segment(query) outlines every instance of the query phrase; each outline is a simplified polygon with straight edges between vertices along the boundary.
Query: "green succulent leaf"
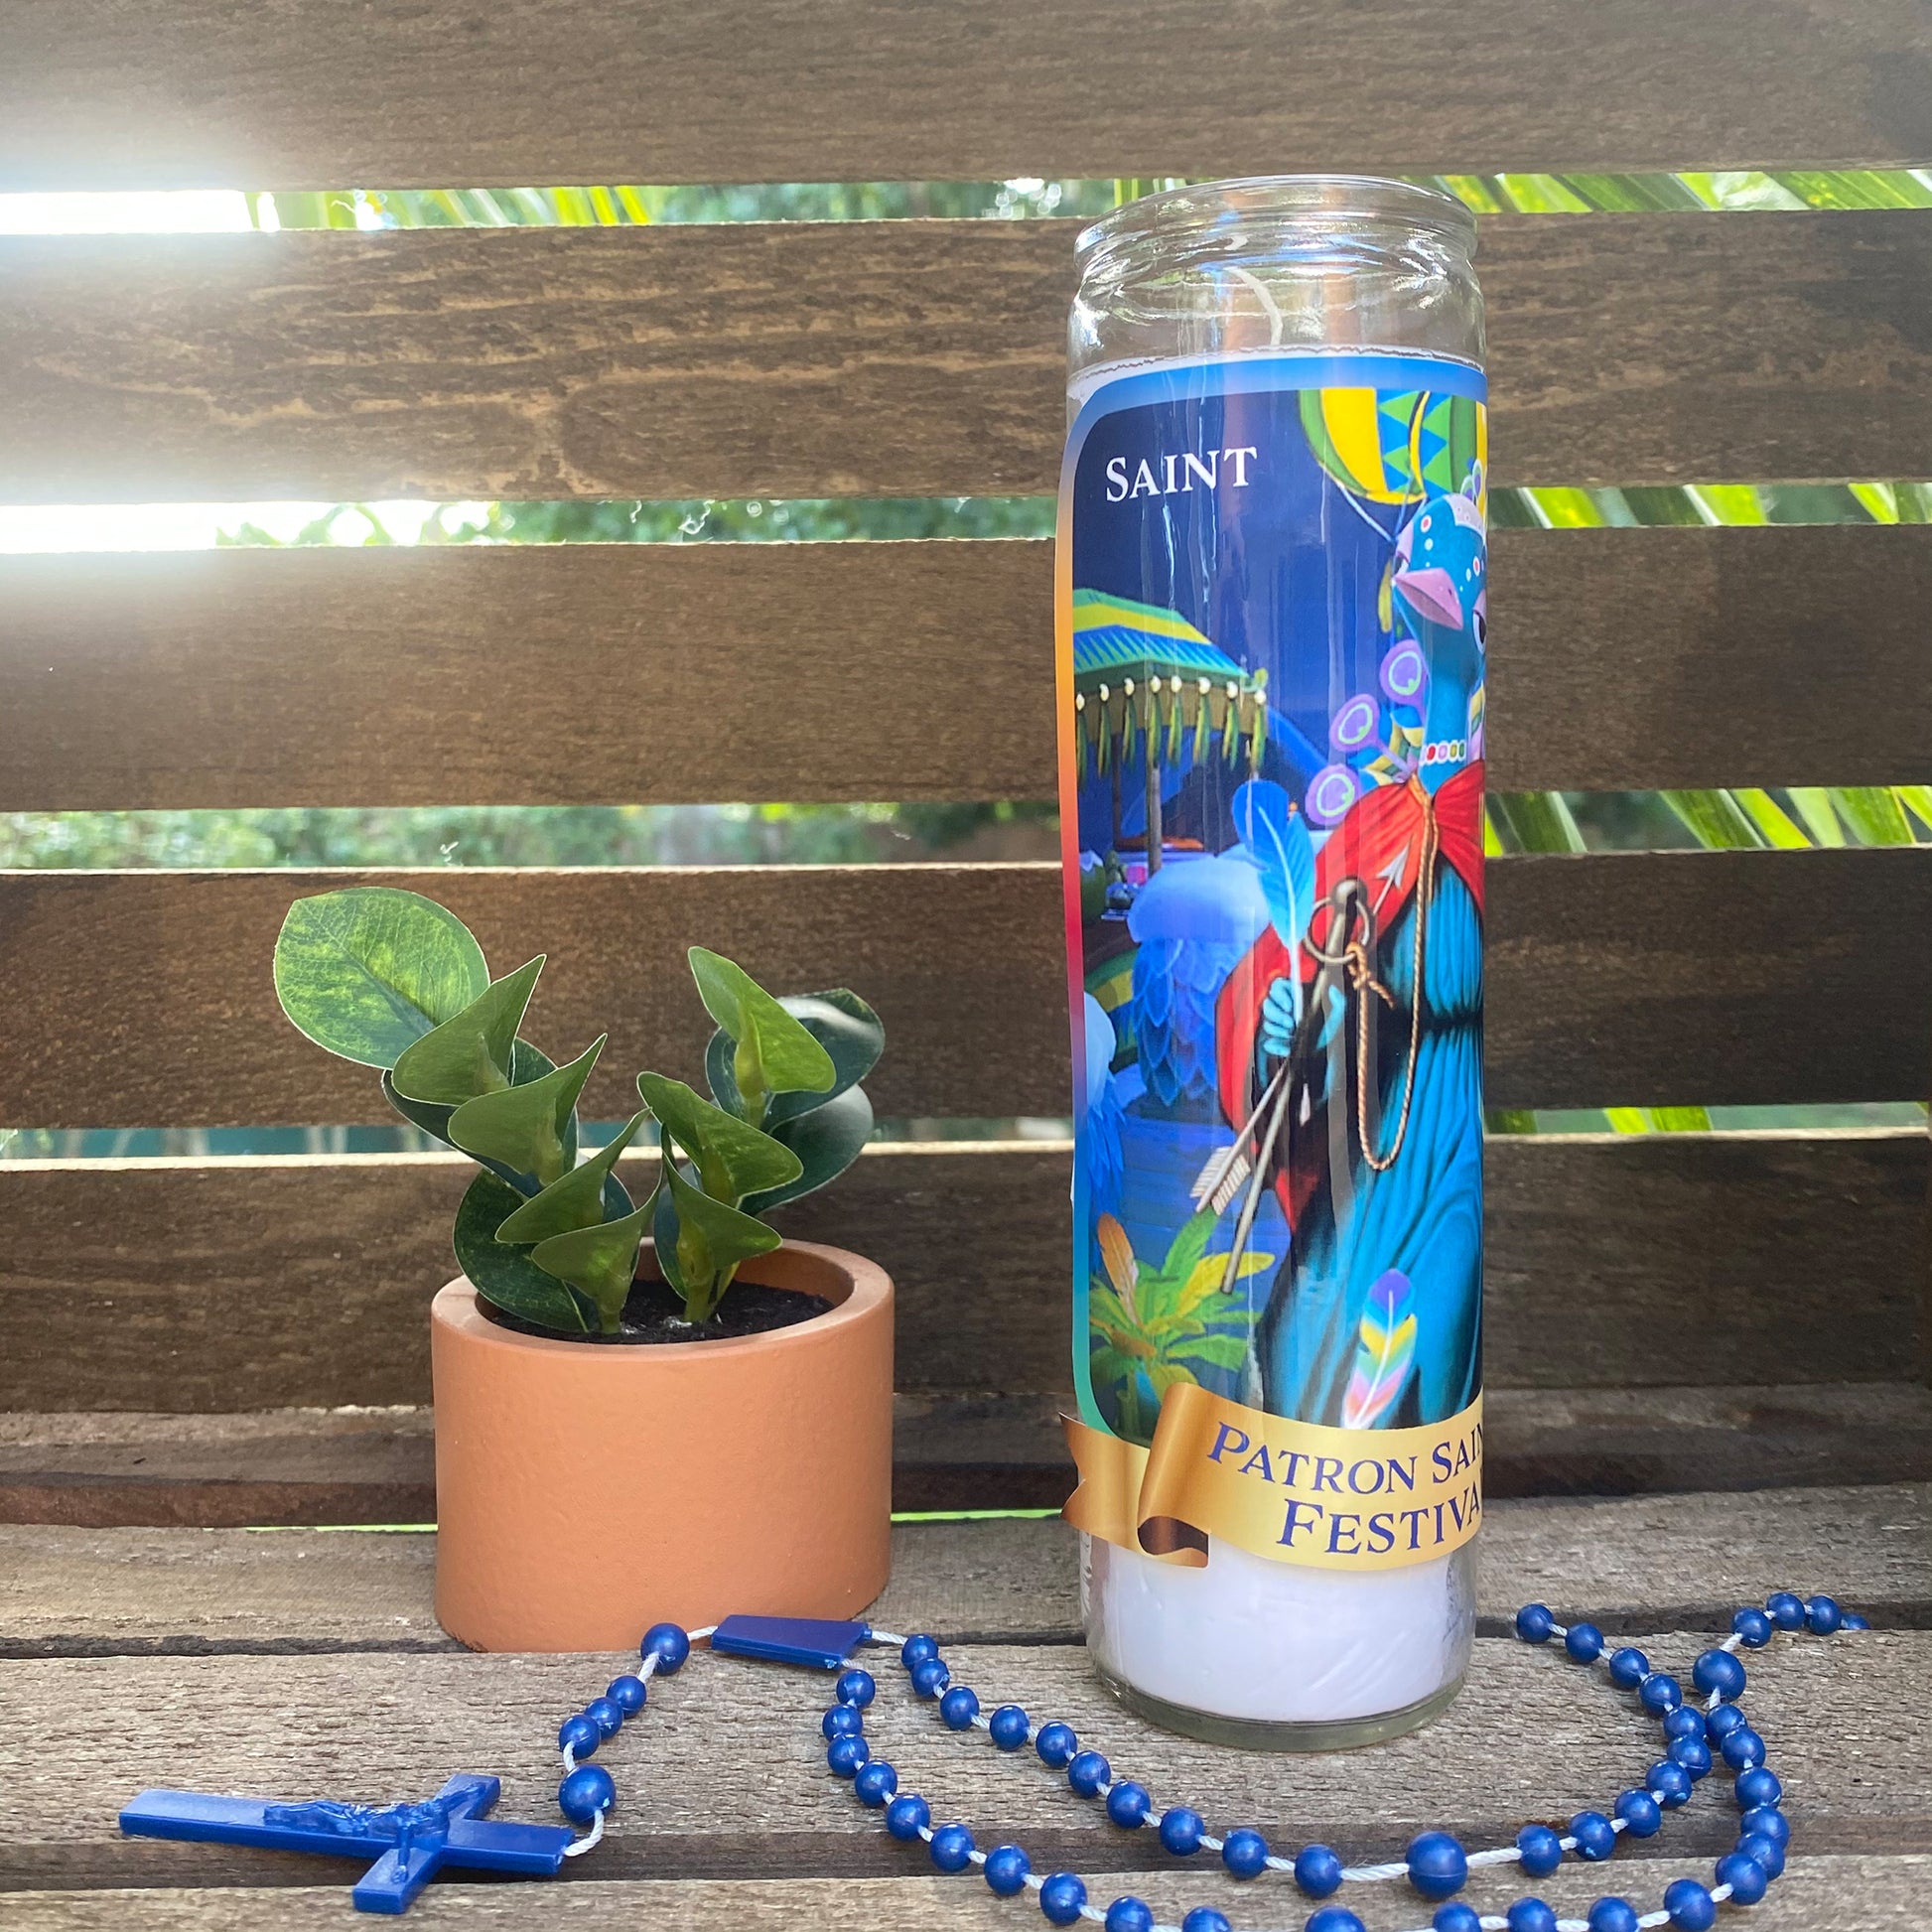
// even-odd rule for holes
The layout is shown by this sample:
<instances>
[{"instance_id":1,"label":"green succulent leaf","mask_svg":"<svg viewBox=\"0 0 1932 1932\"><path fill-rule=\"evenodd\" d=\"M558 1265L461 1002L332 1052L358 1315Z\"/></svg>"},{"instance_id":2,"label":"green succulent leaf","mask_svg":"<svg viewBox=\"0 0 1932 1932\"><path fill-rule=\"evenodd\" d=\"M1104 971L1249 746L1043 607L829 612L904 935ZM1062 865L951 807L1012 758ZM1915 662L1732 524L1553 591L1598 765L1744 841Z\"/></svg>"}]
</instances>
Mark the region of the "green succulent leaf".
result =
<instances>
[{"instance_id":1,"label":"green succulent leaf","mask_svg":"<svg viewBox=\"0 0 1932 1932\"><path fill-rule=\"evenodd\" d=\"M692 947L687 956L705 1009L734 1041L732 1072L742 1116L756 1126L762 1123L768 1096L793 1091L830 1092L837 1077L831 1055L799 1021L733 962L702 947Z\"/></svg>"},{"instance_id":2,"label":"green succulent leaf","mask_svg":"<svg viewBox=\"0 0 1932 1932\"><path fill-rule=\"evenodd\" d=\"M492 984L471 1005L409 1045L394 1063L390 1079L399 1093L412 1100L455 1106L480 1095L509 1087L515 1038L545 960L542 954Z\"/></svg>"},{"instance_id":3,"label":"green succulent leaf","mask_svg":"<svg viewBox=\"0 0 1932 1932\"><path fill-rule=\"evenodd\" d=\"M625 1216L550 1236L534 1245L530 1252L537 1267L557 1277L587 1297L596 1306L604 1332L616 1332L634 1278L640 1242L652 1222L654 1199Z\"/></svg>"},{"instance_id":4,"label":"green succulent leaf","mask_svg":"<svg viewBox=\"0 0 1932 1932\"><path fill-rule=\"evenodd\" d=\"M431 899L399 889L366 887L346 889L298 899L290 906L277 939L274 961L275 988L286 1016L305 1035L337 1055L363 1064L390 1068L413 1042L464 1011L484 992L490 982L482 949L461 919Z\"/></svg>"},{"instance_id":5,"label":"green succulent leaf","mask_svg":"<svg viewBox=\"0 0 1932 1932\"><path fill-rule=\"evenodd\" d=\"M834 1065L834 1082L829 1089L772 1094L761 1123L769 1130L775 1123L800 1116L837 1098L867 1075L882 1054L885 1038L884 1027L868 1004L845 988L821 993L783 996L778 1002L826 1050ZM733 1072L735 1039L723 1031L713 1034L707 1048L707 1075L716 1101L728 1110L743 1114L743 1104Z\"/></svg>"},{"instance_id":6,"label":"green succulent leaf","mask_svg":"<svg viewBox=\"0 0 1932 1932\"><path fill-rule=\"evenodd\" d=\"M783 1185L797 1178L803 1171L798 1156L767 1134L698 1096L687 1084L645 1071L636 1080L644 1102L682 1154L695 1164L705 1192L734 1204L747 1194Z\"/></svg>"},{"instance_id":7,"label":"green succulent leaf","mask_svg":"<svg viewBox=\"0 0 1932 1932\"><path fill-rule=\"evenodd\" d=\"M390 1073L382 1074L382 1090L389 1103L405 1120L453 1148L449 1127L455 1107L410 1100L396 1091ZM514 1044L511 1067L511 1085L524 1086L557 1070L548 1057L528 1041L518 1039ZM526 1197L540 1191L540 1184L534 1175L474 1155ZM564 1154L567 1171L577 1160L577 1123L574 1111L566 1126Z\"/></svg>"},{"instance_id":8,"label":"green succulent leaf","mask_svg":"<svg viewBox=\"0 0 1932 1932\"><path fill-rule=\"evenodd\" d=\"M659 1259L668 1280L685 1301L687 1316L695 1322L711 1315L739 1267L746 1260L780 1247L782 1238L765 1224L693 1186L673 1165L665 1164L662 1175L676 1214L676 1237Z\"/></svg>"},{"instance_id":9,"label":"green succulent leaf","mask_svg":"<svg viewBox=\"0 0 1932 1932\"><path fill-rule=\"evenodd\" d=\"M449 1136L453 1144L471 1155L532 1177L537 1184L532 1193L552 1183L570 1170L564 1148L575 1139L573 1109L608 1036L602 1035L575 1060L525 1085L513 1086L464 1102L449 1118Z\"/></svg>"},{"instance_id":10,"label":"green succulent leaf","mask_svg":"<svg viewBox=\"0 0 1932 1932\"><path fill-rule=\"evenodd\" d=\"M740 1204L746 1213L758 1215L822 1187L848 1168L871 1138L875 1119L871 1102L862 1087L853 1086L806 1114L779 1123L771 1129L772 1137L797 1159L799 1171L794 1178L746 1197Z\"/></svg>"},{"instance_id":11,"label":"green succulent leaf","mask_svg":"<svg viewBox=\"0 0 1932 1932\"><path fill-rule=\"evenodd\" d=\"M534 1197L522 1201L495 1232L499 1242L535 1244L553 1236L625 1216L633 1209L630 1197L612 1170L648 1116L640 1110L604 1149L562 1175Z\"/></svg>"},{"instance_id":12,"label":"green succulent leaf","mask_svg":"<svg viewBox=\"0 0 1932 1932\"><path fill-rule=\"evenodd\" d=\"M454 1244L458 1264L481 1296L498 1309L534 1324L566 1335L590 1332L592 1323L584 1304L563 1281L533 1264L528 1247L497 1242L494 1230L518 1207L521 1196L495 1173L477 1173L463 1199L456 1218Z\"/></svg>"}]
</instances>

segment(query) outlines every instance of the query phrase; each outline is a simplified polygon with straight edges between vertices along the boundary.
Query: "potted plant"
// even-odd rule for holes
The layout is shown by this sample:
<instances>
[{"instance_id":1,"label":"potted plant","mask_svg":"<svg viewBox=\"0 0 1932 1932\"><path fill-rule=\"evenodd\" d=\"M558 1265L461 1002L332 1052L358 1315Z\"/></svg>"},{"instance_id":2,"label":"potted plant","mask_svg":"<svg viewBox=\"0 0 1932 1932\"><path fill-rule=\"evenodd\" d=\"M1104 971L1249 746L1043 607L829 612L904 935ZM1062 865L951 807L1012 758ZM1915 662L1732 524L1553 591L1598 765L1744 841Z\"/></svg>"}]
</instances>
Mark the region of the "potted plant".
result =
<instances>
[{"instance_id":1,"label":"potted plant","mask_svg":"<svg viewBox=\"0 0 1932 1932\"><path fill-rule=\"evenodd\" d=\"M884 1046L877 1015L846 990L775 999L727 958L694 946L689 955L699 1000L715 1025L705 1056L710 1098L655 1072L637 1075L641 1106L596 1154L580 1158L578 1100L606 1038L558 1064L520 1034L544 957L492 980L478 941L452 912L418 894L356 887L296 900L277 939L274 979L285 1014L312 1040L345 1058L381 1069L382 1091L402 1118L480 1163L455 1216L454 1247L463 1274L434 1297L431 1314L439 1529L436 1609L444 1628L475 1649L603 1650L631 1646L652 1621L711 1622L732 1611L848 1616L880 1593L889 1566L893 1308L890 1278L862 1257L781 1238L761 1216L842 1173L870 1137L873 1111L860 1083ZM655 1167L618 1163L653 1118L662 1150Z\"/></svg>"}]
</instances>

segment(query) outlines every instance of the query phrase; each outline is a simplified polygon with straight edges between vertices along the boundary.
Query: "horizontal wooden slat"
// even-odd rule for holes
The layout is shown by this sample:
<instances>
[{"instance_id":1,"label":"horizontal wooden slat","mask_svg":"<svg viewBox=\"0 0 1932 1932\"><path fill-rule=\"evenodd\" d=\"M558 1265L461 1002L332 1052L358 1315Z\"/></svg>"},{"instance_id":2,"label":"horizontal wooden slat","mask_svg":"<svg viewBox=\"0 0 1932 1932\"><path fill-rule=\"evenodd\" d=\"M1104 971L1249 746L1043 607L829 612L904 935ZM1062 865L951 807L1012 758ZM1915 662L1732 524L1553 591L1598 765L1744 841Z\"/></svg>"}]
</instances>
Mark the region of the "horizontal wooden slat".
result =
<instances>
[{"instance_id":1,"label":"horizontal wooden slat","mask_svg":"<svg viewBox=\"0 0 1932 1932\"><path fill-rule=\"evenodd\" d=\"M434 1535L111 1529L0 1526L0 1657L457 1649L433 1616ZM1932 1488L1922 1484L1761 1492L1745 1512L1725 1496L1495 1502L1486 1514L1479 1550L1478 1620L1495 1635L1522 1601L1548 1594L1564 1611L1624 1633L1726 1624L1733 1604L1763 1595L1768 1575L1804 1592L1825 1588L1881 1624L1921 1623L1932 1609ZM1080 1632L1076 1535L1059 1520L902 1524L894 1529L892 1586L867 1615L880 1628L931 1630L945 1641L1074 1639Z\"/></svg>"},{"instance_id":2,"label":"horizontal wooden slat","mask_svg":"<svg viewBox=\"0 0 1932 1932\"><path fill-rule=\"evenodd\" d=\"M717 947L780 989L850 983L874 1003L889 1028L888 1051L869 1087L883 1115L1059 1115L1069 1107L1059 869L1040 865L307 872L22 872L0 875L0 981L10 989L10 1051L0 1066L0 1123L37 1127L353 1122L387 1118L373 1078L306 1043L278 1013L269 971L275 934L293 897L363 879L433 894L476 928L498 972L542 949L552 956L530 1023L538 1042L572 1052L608 1029L612 1039L586 1101L590 1118L622 1118L634 1106L633 1070L642 1065L696 1078L705 1026L683 960L690 942ZM1923 1098L1932 1050L1932 849L1510 857L1489 865L1487 1097L1497 1107Z\"/></svg>"},{"instance_id":3,"label":"horizontal wooden slat","mask_svg":"<svg viewBox=\"0 0 1932 1932\"><path fill-rule=\"evenodd\" d=\"M454 1766L483 1765L501 1777L503 1817L554 1818L557 1720L605 1680L615 1657L329 1655L49 1659L7 1664L8 1720L0 1746L10 1803L0 1818L0 1886L314 1885L326 1869L300 1855L122 1838L115 1810L142 1785L384 1800L436 1789ZM1369 1752L1288 1755L1229 1750L1161 1732L1119 1709L1075 1645L951 1644L954 1680L1069 1722L1120 1770L1227 1825L1251 1822L1296 1844L1319 1838L1352 1860L1393 1856L1424 1825L1453 1829L1472 1847L1508 1842L1523 1821L1607 1805L1658 1753L1655 1721L1547 1649L1479 1636L1463 1696L1426 1730ZM773 1873L876 1875L931 1869L920 1848L899 1846L826 1773L819 1722L828 1693L823 1677L698 1653L613 1753L621 1795L589 1880ZM1809 1854L1932 1851L1932 1632L1877 1629L1844 1641L1791 1641L1752 1661L1749 1707L1789 1784L1794 1841ZM889 1674L866 1720L873 1745L944 1815L1025 1844L1041 1870L1158 1870L1202 1902L1299 1917L1281 1878L1252 1903L1209 1867L1176 1872L1152 1833L1126 1833L1043 1771L945 1728ZM1661 1836L1619 1852L1612 1873L1581 1871L1592 1892L1641 1884L1648 1904L1675 1870L1731 1848L1737 1813L1716 1792L1671 1816ZM1644 1646L1682 1673L1708 1637L1662 1632ZM756 1774L720 1776L721 1760L749 1756ZM1378 1924L1414 1925L1393 1899ZM90 1709L112 1709L112 1722L77 1722ZM577 1887L545 1909L570 1911Z\"/></svg>"},{"instance_id":4,"label":"horizontal wooden slat","mask_svg":"<svg viewBox=\"0 0 1932 1932\"><path fill-rule=\"evenodd\" d=\"M0 1521L94 1527L429 1522L435 1515L430 1413L418 1409L306 1410L207 1416L117 1413L0 1415ZM1486 1402L1485 1493L1490 1497L1607 1496L1924 1480L1932 1476L1932 1392L1922 1383L1841 1383L1762 1387L1490 1390ZM1060 1507L1074 1484L1059 1418L1073 1403L1067 1395L898 1396L895 1413L895 1505L901 1510Z\"/></svg>"},{"instance_id":5,"label":"horizontal wooden slat","mask_svg":"<svg viewBox=\"0 0 1932 1932\"><path fill-rule=\"evenodd\" d=\"M0 558L0 712L13 722L0 779L0 810L686 802L742 799L1042 799L1054 794L1049 543L1009 541L305 550ZM1495 532L1489 723L1490 784L1499 789L1594 789L1735 784L1899 783L1932 778L1932 662L1919 614L1932 602L1932 526ZM630 721L623 732L584 728L611 717Z\"/></svg>"},{"instance_id":6,"label":"horizontal wooden slat","mask_svg":"<svg viewBox=\"0 0 1932 1932\"><path fill-rule=\"evenodd\" d=\"M302 498L931 494L1050 490L1058 473L1073 223L941 221L212 236L0 239L0 501ZM1932 211L1504 217L1485 225L1480 267L1489 305L1496 482L1564 484L1921 475L1932 447Z\"/></svg>"},{"instance_id":7,"label":"horizontal wooden slat","mask_svg":"<svg viewBox=\"0 0 1932 1932\"><path fill-rule=\"evenodd\" d=\"M0 77L0 188L225 186L256 189L607 182L774 181L1243 174L1319 169L1377 172L1881 165L1922 161L1932 148L1932 38L1921 10L1901 0L1669 7L1646 0L1603 0L1583 17L1561 0L1499 0L1443 35L1441 12L1419 0L1379 0L1338 13L1311 0L1199 8L1007 0L956 10L900 0L774 6L767 0L723 0L702 10L548 0L479 15L448 5L372 10L318 63L302 38L238 0L156 6L128 0L69 0L56 19L29 0L8 0L0 29L13 54Z\"/></svg>"},{"instance_id":8,"label":"horizontal wooden slat","mask_svg":"<svg viewBox=\"0 0 1932 1932\"><path fill-rule=\"evenodd\" d=\"M449 1221L472 1165L453 1156L0 1164L0 1223L12 1230L0 1299L0 1408L201 1411L420 1403L430 1398L424 1300L452 1272ZM1896 1380L1917 1375L1922 1360L1928 1148L1923 1133L1492 1139L1487 1149L1485 1371L1491 1387ZM906 1392L1056 1391L1069 1382L1067 1145L953 1145L878 1146L834 1187L777 1215L787 1234L856 1248L888 1268L897 1287L897 1382ZM259 1320L264 1283L273 1281L277 1321ZM655 1164L633 1162L640 1198Z\"/></svg>"}]
</instances>

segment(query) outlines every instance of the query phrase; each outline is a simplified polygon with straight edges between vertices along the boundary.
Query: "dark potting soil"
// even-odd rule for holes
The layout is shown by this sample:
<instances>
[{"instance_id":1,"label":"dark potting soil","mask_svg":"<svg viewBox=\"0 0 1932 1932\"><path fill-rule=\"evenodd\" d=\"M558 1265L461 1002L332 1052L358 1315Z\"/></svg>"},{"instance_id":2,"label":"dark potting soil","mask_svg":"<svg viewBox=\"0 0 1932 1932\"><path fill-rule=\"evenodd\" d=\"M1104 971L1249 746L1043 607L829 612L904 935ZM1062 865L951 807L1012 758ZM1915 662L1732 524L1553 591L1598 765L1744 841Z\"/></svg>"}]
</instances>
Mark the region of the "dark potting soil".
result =
<instances>
[{"instance_id":1,"label":"dark potting soil","mask_svg":"<svg viewBox=\"0 0 1932 1932\"><path fill-rule=\"evenodd\" d=\"M634 1281L617 1333L564 1336L502 1311L479 1297L479 1305L487 1317L513 1331L547 1338L610 1344L674 1344L742 1337L795 1325L828 1311L834 1304L822 1296L746 1282L734 1283L709 1320L694 1324L684 1319L683 1303L662 1281L640 1277Z\"/></svg>"}]
</instances>

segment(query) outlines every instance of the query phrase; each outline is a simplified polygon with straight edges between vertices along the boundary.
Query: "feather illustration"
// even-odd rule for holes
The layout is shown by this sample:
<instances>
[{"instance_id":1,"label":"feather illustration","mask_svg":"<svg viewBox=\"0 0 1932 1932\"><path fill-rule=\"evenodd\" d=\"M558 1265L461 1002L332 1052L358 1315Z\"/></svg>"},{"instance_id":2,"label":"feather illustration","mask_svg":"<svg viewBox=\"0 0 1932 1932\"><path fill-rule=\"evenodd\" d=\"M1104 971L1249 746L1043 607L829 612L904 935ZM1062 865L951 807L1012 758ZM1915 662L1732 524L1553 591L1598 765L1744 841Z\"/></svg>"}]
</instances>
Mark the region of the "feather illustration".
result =
<instances>
[{"instance_id":1,"label":"feather illustration","mask_svg":"<svg viewBox=\"0 0 1932 1932\"><path fill-rule=\"evenodd\" d=\"M1341 1427L1359 1430L1375 1426L1393 1406L1406 1381L1413 1361L1417 1329L1413 1293L1407 1275L1390 1269L1371 1286L1359 1326L1356 1357L1343 1403Z\"/></svg>"},{"instance_id":2,"label":"feather illustration","mask_svg":"<svg viewBox=\"0 0 1932 1932\"><path fill-rule=\"evenodd\" d=\"M1097 1234L1108 1276L1131 1320L1139 1321L1136 1298L1139 1270L1129 1237L1121 1224L1113 1215L1104 1213L1098 1219Z\"/></svg>"}]
</instances>

